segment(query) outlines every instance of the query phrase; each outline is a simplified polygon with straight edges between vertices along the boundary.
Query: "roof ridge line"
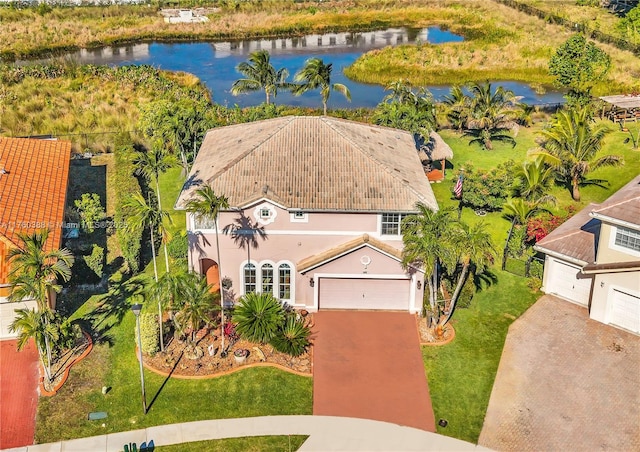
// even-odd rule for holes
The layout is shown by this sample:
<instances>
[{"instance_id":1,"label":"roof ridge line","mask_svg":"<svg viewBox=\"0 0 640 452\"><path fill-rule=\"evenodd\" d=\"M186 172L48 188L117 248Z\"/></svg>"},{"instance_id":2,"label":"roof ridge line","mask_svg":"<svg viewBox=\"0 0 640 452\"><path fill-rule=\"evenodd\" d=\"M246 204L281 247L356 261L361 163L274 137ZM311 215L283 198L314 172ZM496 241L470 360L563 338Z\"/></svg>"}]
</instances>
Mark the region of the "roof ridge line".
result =
<instances>
[{"instance_id":1,"label":"roof ridge line","mask_svg":"<svg viewBox=\"0 0 640 452\"><path fill-rule=\"evenodd\" d=\"M393 170L392 170L383 162L369 154L363 151L361 147L351 139L343 134L332 125L328 124L332 129L346 140L350 142L360 153L366 155L371 160L375 162L383 168L385 172L405 186L423 202L427 200L426 199L406 181L395 175ZM327 118L336 119L340 121L357 123L361 125L364 125L391 130L412 135L407 131L402 130L389 127L383 127L378 125L365 123L359 123L356 121L346 120L339 118L334 118L326 116L321 116L324 123Z\"/></svg>"},{"instance_id":2,"label":"roof ridge line","mask_svg":"<svg viewBox=\"0 0 640 452\"><path fill-rule=\"evenodd\" d=\"M217 178L221 174L229 170L238 163L252 153L259 147L271 138L289 124L297 117L295 116L283 116L285 117L270 118L265 121L274 120L272 122L283 121L283 124L262 140L245 152L239 155L218 171L211 176L206 182L209 183ZM263 121L251 121L253 122L234 124L229 127L246 125L251 123L256 124ZM213 127L210 131L217 129ZM225 128L230 126L221 126Z\"/></svg>"}]
</instances>

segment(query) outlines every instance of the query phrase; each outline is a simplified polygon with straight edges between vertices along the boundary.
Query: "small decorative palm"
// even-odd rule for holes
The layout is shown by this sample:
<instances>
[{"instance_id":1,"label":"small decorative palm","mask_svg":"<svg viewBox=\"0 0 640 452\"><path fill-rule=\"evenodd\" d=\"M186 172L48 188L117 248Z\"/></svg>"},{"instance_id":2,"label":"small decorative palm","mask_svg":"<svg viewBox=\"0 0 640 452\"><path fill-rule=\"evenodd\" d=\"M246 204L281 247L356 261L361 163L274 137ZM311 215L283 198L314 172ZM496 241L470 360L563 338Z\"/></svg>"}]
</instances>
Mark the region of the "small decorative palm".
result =
<instances>
[{"instance_id":1,"label":"small decorative palm","mask_svg":"<svg viewBox=\"0 0 640 452\"><path fill-rule=\"evenodd\" d=\"M284 320L285 313L282 305L273 295L266 293L248 293L241 298L235 309L233 317L233 321L236 325L237 332L245 339L253 342L266 343L270 342L282 324Z\"/></svg>"},{"instance_id":2,"label":"small decorative palm","mask_svg":"<svg viewBox=\"0 0 640 452\"><path fill-rule=\"evenodd\" d=\"M308 91L319 89L321 94L323 106L323 114L327 115L327 104L332 90L339 92L344 95L347 100L351 101L351 94L348 88L344 84L336 83L331 84L332 63L326 64L320 58L311 58L305 62L304 67L295 75L294 80L302 83L294 87L292 91L294 95L300 95Z\"/></svg>"},{"instance_id":3,"label":"small decorative palm","mask_svg":"<svg viewBox=\"0 0 640 452\"><path fill-rule=\"evenodd\" d=\"M311 332L310 328L305 324L304 320L301 319L294 313L288 315L284 325L277 332L270 342L273 347L280 352L288 354L292 356L300 356L306 351L309 345L309 339Z\"/></svg>"}]
</instances>

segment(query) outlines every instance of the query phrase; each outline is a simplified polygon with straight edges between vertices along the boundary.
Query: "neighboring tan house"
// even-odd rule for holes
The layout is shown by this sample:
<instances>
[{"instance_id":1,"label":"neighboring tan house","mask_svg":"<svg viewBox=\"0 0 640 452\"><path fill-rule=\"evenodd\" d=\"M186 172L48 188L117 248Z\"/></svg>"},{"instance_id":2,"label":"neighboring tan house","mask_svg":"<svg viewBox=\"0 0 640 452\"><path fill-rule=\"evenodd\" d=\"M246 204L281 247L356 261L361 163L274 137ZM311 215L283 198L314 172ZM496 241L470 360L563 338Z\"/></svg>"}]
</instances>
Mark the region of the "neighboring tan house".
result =
<instances>
[{"instance_id":1,"label":"neighboring tan house","mask_svg":"<svg viewBox=\"0 0 640 452\"><path fill-rule=\"evenodd\" d=\"M8 250L21 244L16 234L20 232L30 233L40 229L50 228L50 234L46 245L48 250L59 248L61 244L71 151L71 142L59 141L0 137L0 339L12 337L7 329L14 318L14 310L26 307L35 307L35 301L9 303L6 298L10 293L8 276L10 271L7 259Z\"/></svg>"},{"instance_id":2,"label":"neighboring tan house","mask_svg":"<svg viewBox=\"0 0 640 452\"><path fill-rule=\"evenodd\" d=\"M588 308L590 317L595 320L620 327L635 333L640 333L640 174L601 204L590 204L539 242L535 248L546 254L542 291L556 295Z\"/></svg>"},{"instance_id":3,"label":"neighboring tan house","mask_svg":"<svg viewBox=\"0 0 640 452\"><path fill-rule=\"evenodd\" d=\"M405 215L415 212L415 202L421 202L436 210L437 204L421 164L413 136L404 131L327 117L284 117L213 129L208 132L176 205L177 209L184 209L199 184L209 184L217 194L228 196L231 209L221 213L218 222L221 252L221 274L232 282L231 292L234 299L248 292L269 292L290 305L312 311L319 309L371 309L421 311L424 273L413 268L406 272L401 265L402 238L400 234L400 222ZM217 262L213 224L200 224L187 212L187 228L190 240L189 267L200 273L215 273Z\"/></svg>"}]
</instances>

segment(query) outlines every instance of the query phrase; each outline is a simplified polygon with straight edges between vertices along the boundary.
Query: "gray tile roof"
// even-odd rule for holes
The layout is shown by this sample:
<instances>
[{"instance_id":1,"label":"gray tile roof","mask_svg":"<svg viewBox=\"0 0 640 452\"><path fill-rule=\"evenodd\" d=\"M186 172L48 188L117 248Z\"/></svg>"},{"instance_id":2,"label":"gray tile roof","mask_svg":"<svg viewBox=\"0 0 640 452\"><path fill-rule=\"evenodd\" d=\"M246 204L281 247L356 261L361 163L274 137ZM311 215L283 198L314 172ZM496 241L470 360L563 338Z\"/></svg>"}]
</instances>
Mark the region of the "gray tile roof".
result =
<instances>
[{"instance_id":1,"label":"gray tile roof","mask_svg":"<svg viewBox=\"0 0 640 452\"><path fill-rule=\"evenodd\" d=\"M640 174L614 194L592 211L592 216L598 217L603 216L623 221L640 226Z\"/></svg>"},{"instance_id":2,"label":"gray tile roof","mask_svg":"<svg viewBox=\"0 0 640 452\"><path fill-rule=\"evenodd\" d=\"M600 221L590 217L590 212L594 209L598 207L598 204L591 203L550 233L536 244L535 248L540 251L544 252L549 251L569 257L585 263L591 263L595 262L596 252L596 245L599 237L600 227Z\"/></svg>"},{"instance_id":3,"label":"gray tile roof","mask_svg":"<svg viewBox=\"0 0 640 452\"><path fill-rule=\"evenodd\" d=\"M210 184L216 193L226 195L232 207L241 207L264 197L274 200L287 208L314 211L414 211L417 200L437 210L437 203L422 167L413 136L405 131L328 117L303 117L291 116L212 129L207 134L175 207L182 210L200 183Z\"/></svg>"}]
</instances>

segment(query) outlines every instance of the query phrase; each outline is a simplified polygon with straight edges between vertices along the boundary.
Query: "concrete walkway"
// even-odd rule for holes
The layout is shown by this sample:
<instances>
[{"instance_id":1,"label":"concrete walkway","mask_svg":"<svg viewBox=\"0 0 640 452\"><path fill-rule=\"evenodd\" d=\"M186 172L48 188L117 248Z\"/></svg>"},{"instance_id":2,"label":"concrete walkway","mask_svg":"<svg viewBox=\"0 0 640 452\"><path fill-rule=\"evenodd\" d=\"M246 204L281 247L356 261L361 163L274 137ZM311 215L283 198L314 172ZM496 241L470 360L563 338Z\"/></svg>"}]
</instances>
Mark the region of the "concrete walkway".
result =
<instances>
[{"instance_id":1,"label":"concrete walkway","mask_svg":"<svg viewBox=\"0 0 640 452\"><path fill-rule=\"evenodd\" d=\"M551 296L544 296L510 326L479 441L484 446L503 451L581 451L607 450L618 451L640 451L640 337L590 319L585 308Z\"/></svg>"},{"instance_id":2,"label":"concrete walkway","mask_svg":"<svg viewBox=\"0 0 640 452\"><path fill-rule=\"evenodd\" d=\"M14 452L113 452L122 451L124 444L148 442L152 440L155 446L163 446L195 441L251 436L284 435L310 435L299 451L443 451L485 451L489 449L459 440L413 428L383 422L360 419L323 416L266 416L261 417L200 421L160 426L137 430L47 444L29 446L10 450Z\"/></svg>"},{"instance_id":3,"label":"concrete walkway","mask_svg":"<svg viewBox=\"0 0 640 452\"><path fill-rule=\"evenodd\" d=\"M314 336L313 415L348 417L378 420L434 432L435 422L419 341L419 337L414 316L404 312L360 311L320 311L314 315Z\"/></svg>"}]
</instances>

